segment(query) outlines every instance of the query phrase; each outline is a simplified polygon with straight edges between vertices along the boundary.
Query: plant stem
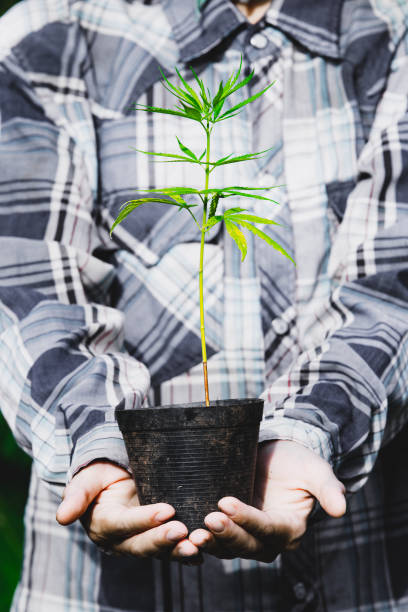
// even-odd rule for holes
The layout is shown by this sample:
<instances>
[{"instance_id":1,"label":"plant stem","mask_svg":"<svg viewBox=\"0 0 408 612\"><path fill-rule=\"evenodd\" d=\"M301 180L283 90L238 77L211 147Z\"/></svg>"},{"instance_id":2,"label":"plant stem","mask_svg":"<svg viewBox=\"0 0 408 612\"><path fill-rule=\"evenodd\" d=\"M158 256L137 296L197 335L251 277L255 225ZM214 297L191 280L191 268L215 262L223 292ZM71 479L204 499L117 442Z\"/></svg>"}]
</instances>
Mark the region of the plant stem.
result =
<instances>
[{"instance_id":1,"label":"plant stem","mask_svg":"<svg viewBox=\"0 0 408 612\"><path fill-rule=\"evenodd\" d=\"M206 195L204 199L202 224L201 231L200 257L199 276L200 315L200 330L201 334L202 356L204 379L204 386L206 407L210 405L208 385L207 361L206 344L205 334L204 313L203 280L204 251L205 241L205 227L207 220L207 213L208 195ZM207 140L205 174L205 189L209 189L209 175L210 145L210 134L209 123L208 119L205 128Z\"/></svg>"}]
</instances>

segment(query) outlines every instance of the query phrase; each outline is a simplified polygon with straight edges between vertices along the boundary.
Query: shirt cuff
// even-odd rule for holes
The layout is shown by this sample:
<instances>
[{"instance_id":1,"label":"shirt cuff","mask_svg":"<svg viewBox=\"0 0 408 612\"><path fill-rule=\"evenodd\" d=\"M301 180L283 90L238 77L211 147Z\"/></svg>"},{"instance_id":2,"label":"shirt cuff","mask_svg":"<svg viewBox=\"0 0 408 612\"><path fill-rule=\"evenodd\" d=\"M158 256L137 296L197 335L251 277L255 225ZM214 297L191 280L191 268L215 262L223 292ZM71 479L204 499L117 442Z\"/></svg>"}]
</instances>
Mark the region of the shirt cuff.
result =
<instances>
[{"instance_id":1,"label":"shirt cuff","mask_svg":"<svg viewBox=\"0 0 408 612\"><path fill-rule=\"evenodd\" d=\"M70 467L67 476L68 483L78 471L96 460L105 460L113 463L125 469L130 473L129 462L127 453L122 435L116 422L112 421L104 423L85 434L78 440L73 451Z\"/></svg>"},{"instance_id":2,"label":"shirt cuff","mask_svg":"<svg viewBox=\"0 0 408 612\"><path fill-rule=\"evenodd\" d=\"M323 430L300 420L274 414L276 415L261 422L259 436L259 443L267 441L278 440L288 440L296 442L304 446L313 451L333 466L334 460L334 454L331 440L329 434Z\"/></svg>"}]
</instances>

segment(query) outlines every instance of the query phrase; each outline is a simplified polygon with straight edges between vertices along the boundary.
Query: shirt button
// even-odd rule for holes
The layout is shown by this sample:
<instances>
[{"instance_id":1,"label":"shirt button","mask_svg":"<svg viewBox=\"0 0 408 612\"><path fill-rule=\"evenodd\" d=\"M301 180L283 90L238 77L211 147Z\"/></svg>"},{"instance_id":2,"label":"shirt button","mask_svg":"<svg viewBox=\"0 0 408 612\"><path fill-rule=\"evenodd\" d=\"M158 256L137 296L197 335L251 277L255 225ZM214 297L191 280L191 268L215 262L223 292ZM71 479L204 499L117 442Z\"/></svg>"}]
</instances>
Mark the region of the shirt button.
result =
<instances>
[{"instance_id":1,"label":"shirt button","mask_svg":"<svg viewBox=\"0 0 408 612\"><path fill-rule=\"evenodd\" d=\"M299 582L300 583L295 584L293 588L294 594L297 600L300 601L305 599L306 595L307 594L305 585L303 583Z\"/></svg>"},{"instance_id":2,"label":"shirt button","mask_svg":"<svg viewBox=\"0 0 408 612\"><path fill-rule=\"evenodd\" d=\"M268 42L267 38L263 35L259 33L255 33L251 38L250 40L250 44L254 47L258 49L262 49L266 47L268 43Z\"/></svg>"},{"instance_id":3,"label":"shirt button","mask_svg":"<svg viewBox=\"0 0 408 612\"><path fill-rule=\"evenodd\" d=\"M289 328L288 324L284 319L280 318L275 318L271 323L272 327L277 335L282 335L286 334Z\"/></svg>"}]
</instances>

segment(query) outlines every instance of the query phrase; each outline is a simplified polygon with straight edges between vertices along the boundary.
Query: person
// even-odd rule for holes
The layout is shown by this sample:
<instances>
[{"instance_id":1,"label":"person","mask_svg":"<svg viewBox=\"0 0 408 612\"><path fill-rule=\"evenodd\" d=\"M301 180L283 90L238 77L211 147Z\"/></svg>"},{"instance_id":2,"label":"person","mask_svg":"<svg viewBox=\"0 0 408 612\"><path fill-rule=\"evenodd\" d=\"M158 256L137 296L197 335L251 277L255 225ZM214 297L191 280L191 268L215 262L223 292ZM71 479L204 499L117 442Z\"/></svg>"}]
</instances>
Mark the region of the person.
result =
<instances>
[{"instance_id":1,"label":"person","mask_svg":"<svg viewBox=\"0 0 408 612\"><path fill-rule=\"evenodd\" d=\"M12 612L215 611L325 611L408 610L408 587L403 562L408 536L406 467L407 337L407 159L408 7L394 0L274 0L267 2L173 0L163 1L116 0L69 2L33 0L20 2L0 20L1 138L0 142L1 262L1 408L20 446L34 458L26 515L23 572L12 603ZM265 400L253 506L227 496L205 520L206 528L189 534L166 502L140 507L113 409L122 399L135 406L202 400L198 307L196 292L197 233L187 217L152 204L129 216L109 240L109 229L121 205L139 190L203 180L181 164L157 164L132 149L169 151L177 136L195 150L201 146L197 133L177 117L131 112L132 102L170 107L173 101L161 85L159 67L176 83L175 65L191 80L191 65L210 88L237 69L242 55L244 74L255 71L250 85L234 94L236 103L275 80L276 84L233 120L218 125L213 157L274 147L265 157L240 165L239 183L280 188L274 191L280 207L253 200L252 211L273 216L282 225L265 228L296 259L296 267L261 242L251 243L243 266L231 240L219 230L207 244L207 328L211 393L214 398L261 395ZM213 178L223 184L237 184L232 164Z\"/></svg>"}]
</instances>

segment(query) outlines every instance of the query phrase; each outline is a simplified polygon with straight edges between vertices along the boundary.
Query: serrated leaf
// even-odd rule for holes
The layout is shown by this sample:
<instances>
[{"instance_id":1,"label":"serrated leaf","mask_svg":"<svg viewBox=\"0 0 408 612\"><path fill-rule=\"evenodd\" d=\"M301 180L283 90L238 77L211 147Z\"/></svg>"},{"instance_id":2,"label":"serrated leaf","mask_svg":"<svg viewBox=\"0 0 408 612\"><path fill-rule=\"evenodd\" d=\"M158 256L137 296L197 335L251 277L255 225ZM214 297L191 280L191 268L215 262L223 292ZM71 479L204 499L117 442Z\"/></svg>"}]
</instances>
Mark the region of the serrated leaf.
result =
<instances>
[{"instance_id":1,"label":"serrated leaf","mask_svg":"<svg viewBox=\"0 0 408 612\"><path fill-rule=\"evenodd\" d=\"M158 107L148 106L140 104L136 104L133 108L135 110L141 110L143 111L157 113L175 115L180 116L186 118L190 118L190 117L181 111L178 111L170 109Z\"/></svg>"},{"instance_id":2,"label":"serrated leaf","mask_svg":"<svg viewBox=\"0 0 408 612\"><path fill-rule=\"evenodd\" d=\"M254 194L245 193L245 192L227 190L229 191L225 193L229 194L223 197L229 197L233 195L237 195L243 197L251 198L260 200L269 201L279 205L279 202L265 196L262 196Z\"/></svg>"},{"instance_id":3,"label":"serrated leaf","mask_svg":"<svg viewBox=\"0 0 408 612\"><path fill-rule=\"evenodd\" d=\"M121 205L120 209L124 210L124 207L131 206L137 207L141 204L146 203L162 203L170 205L175 205L180 206L183 208L189 208L193 205L188 204L181 199L183 201L172 201L167 199L152 197L154 198L147 197L149 198L140 198L133 200L128 201ZM164 194L167 195L169 194Z\"/></svg>"},{"instance_id":4,"label":"serrated leaf","mask_svg":"<svg viewBox=\"0 0 408 612\"><path fill-rule=\"evenodd\" d=\"M223 188L210 188L206 189L202 189L197 192L203 195L204 194L216 194L214 193L220 194L223 192Z\"/></svg>"},{"instance_id":5,"label":"serrated leaf","mask_svg":"<svg viewBox=\"0 0 408 612\"><path fill-rule=\"evenodd\" d=\"M249 75L242 80L239 84L234 87L228 92L228 97L239 89L243 87L248 83L251 81L254 76L254 69Z\"/></svg>"},{"instance_id":6,"label":"serrated leaf","mask_svg":"<svg viewBox=\"0 0 408 612\"><path fill-rule=\"evenodd\" d=\"M216 123L222 121L224 121L231 118L236 116L240 114L241 111L240 111L230 115L222 118L218 118L213 122Z\"/></svg>"},{"instance_id":7,"label":"serrated leaf","mask_svg":"<svg viewBox=\"0 0 408 612\"><path fill-rule=\"evenodd\" d=\"M165 153L153 152L141 150L134 147L130 147L134 150L148 155L172 158L182 161L187 161L191 163L200 163L197 159L197 161L193 160L189 157L176 154Z\"/></svg>"},{"instance_id":8,"label":"serrated leaf","mask_svg":"<svg viewBox=\"0 0 408 612\"><path fill-rule=\"evenodd\" d=\"M235 208L231 208L224 211L224 216L227 215L244 212L247 210L239 207L233 207Z\"/></svg>"},{"instance_id":9,"label":"serrated leaf","mask_svg":"<svg viewBox=\"0 0 408 612\"><path fill-rule=\"evenodd\" d=\"M232 163L236 163L244 161L248 161L257 159L269 151L276 147L271 147L267 149L253 153L245 154L233 157L228 156L225 158L221 158L213 163L214 167L225 165Z\"/></svg>"},{"instance_id":10,"label":"serrated leaf","mask_svg":"<svg viewBox=\"0 0 408 612\"><path fill-rule=\"evenodd\" d=\"M134 200L126 202L120 207L123 210L119 213L111 227L110 232L110 237L113 231L117 225L123 221L131 212L140 206L144 203L152 201L158 201L167 203L171 205L171 202L160 199L151 199L143 198L139 200Z\"/></svg>"},{"instance_id":11,"label":"serrated leaf","mask_svg":"<svg viewBox=\"0 0 408 612\"><path fill-rule=\"evenodd\" d=\"M275 188L284 186L285 185L280 185L268 187L260 187L244 186L236 185L234 186L223 187L224 192L225 191L234 190L246 191L244 190L253 191L261 191L273 189Z\"/></svg>"},{"instance_id":12,"label":"serrated leaf","mask_svg":"<svg viewBox=\"0 0 408 612\"><path fill-rule=\"evenodd\" d=\"M180 73L176 67L176 73L186 89L188 93L193 98L198 109L202 110L203 108L199 98L197 94L194 90L185 80Z\"/></svg>"},{"instance_id":13,"label":"serrated leaf","mask_svg":"<svg viewBox=\"0 0 408 612\"><path fill-rule=\"evenodd\" d=\"M164 204L176 206L181 209L187 209L190 214L194 217L189 209L194 205L190 205L185 202L181 197L177 196L173 201L167 199L161 198L141 198L136 200L132 200L128 201L121 205L121 210L111 227L110 232L110 236L117 225L121 223L131 212L140 206L145 203L164 203Z\"/></svg>"},{"instance_id":14,"label":"serrated leaf","mask_svg":"<svg viewBox=\"0 0 408 612\"><path fill-rule=\"evenodd\" d=\"M142 189L138 189L139 192L158 193L162 193L173 192L181 195L186 194L198 194L201 192L194 188L186 187L182 187L176 186L174 187L170 187L153 189L151 188Z\"/></svg>"},{"instance_id":15,"label":"serrated leaf","mask_svg":"<svg viewBox=\"0 0 408 612\"><path fill-rule=\"evenodd\" d=\"M219 85L218 91L212 100L212 106L215 108L217 105L222 95L224 90L223 81L221 81Z\"/></svg>"},{"instance_id":16,"label":"serrated leaf","mask_svg":"<svg viewBox=\"0 0 408 612\"><path fill-rule=\"evenodd\" d=\"M224 215L224 220L226 228L231 237L237 245L241 253L241 261L244 260L247 253L247 245L245 237L241 230L233 223L227 220Z\"/></svg>"},{"instance_id":17,"label":"serrated leaf","mask_svg":"<svg viewBox=\"0 0 408 612\"><path fill-rule=\"evenodd\" d=\"M214 162L209 162L211 163L215 166L216 165L221 165L222 162L230 158L233 154L234 153L230 153L230 154L221 158L220 158Z\"/></svg>"},{"instance_id":18,"label":"serrated leaf","mask_svg":"<svg viewBox=\"0 0 408 612\"><path fill-rule=\"evenodd\" d=\"M220 161L218 160L212 164L214 165L212 166L216 167L233 163L236 163L244 161L248 161L254 159L254 154L244 154L239 156L233 157L224 161Z\"/></svg>"},{"instance_id":19,"label":"serrated leaf","mask_svg":"<svg viewBox=\"0 0 408 612\"><path fill-rule=\"evenodd\" d=\"M286 257L296 265L295 261L292 258L285 250L283 247L264 232L258 228L244 221L240 221L239 224L247 229L257 236L261 238L276 250L278 251Z\"/></svg>"},{"instance_id":20,"label":"serrated leaf","mask_svg":"<svg viewBox=\"0 0 408 612\"><path fill-rule=\"evenodd\" d=\"M245 213L246 214L237 213L239 214L231 214L231 220L235 222L244 221L256 223L269 224L280 226L283 225L272 220L254 215ZM226 216L226 210L224 214Z\"/></svg>"},{"instance_id":21,"label":"serrated leaf","mask_svg":"<svg viewBox=\"0 0 408 612\"><path fill-rule=\"evenodd\" d=\"M201 110L197 110L197 109L187 105L183 102L181 102L182 105L185 113L190 118L201 122L202 118Z\"/></svg>"},{"instance_id":22,"label":"serrated leaf","mask_svg":"<svg viewBox=\"0 0 408 612\"><path fill-rule=\"evenodd\" d=\"M193 68L190 65L190 69L193 74L194 77L200 88L201 96L202 100L207 107L209 107L210 103L208 99L206 94L205 89L203 82L197 75Z\"/></svg>"},{"instance_id":23,"label":"serrated leaf","mask_svg":"<svg viewBox=\"0 0 408 612\"><path fill-rule=\"evenodd\" d=\"M183 99L191 103L195 107L199 109L201 108L201 105L197 105L196 100L189 93L185 91L181 88L177 87L170 82L159 67L159 70L162 76L168 87L163 83L162 84L168 91L177 97L182 100ZM176 71L177 73L177 68Z\"/></svg>"},{"instance_id":24,"label":"serrated leaf","mask_svg":"<svg viewBox=\"0 0 408 612\"><path fill-rule=\"evenodd\" d=\"M207 231L220 222L223 221L223 215L215 215L208 220L204 227L205 231Z\"/></svg>"},{"instance_id":25,"label":"serrated leaf","mask_svg":"<svg viewBox=\"0 0 408 612\"><path fill-rule=\"evenodd\" d=\"M176 97L179 101L183 103L187 102L195 107L195 101L190 98L190 96L188 96L181 90L176 89L178 88L172 88L176 91L174 91L164 83L162 81L162 86L172 95ZM179 91L182 93L175 93Z\"/></svg>"},{"instance_id":26,"label":"serrated leaf","mask_svg":"<svg viewBox=\"0 0 408 612\"><path fill-rule=\"evenodd\" d=\"M181 142L177 136L176 137L177 140L181 151L190 157L191 159L196 160L197 160L197 158L195 154L185 145Z\"/></svg>"},{"instance_id":27,"label":"serrated leaf","mask_svg":"<svg viewBox=\"0 0 408 612\"><path fill-rule=\"evenodd\" d=\"M116 218L110 229L110 238L116 226L122 222L132 211L142 204L143 204L143 202L135 203L135 205L131 206L130 207L128 202L124 204L126 204L127 205L125 209L120 212Z\"/></svg>"},{"instance_id":28,"label":"serrated leaf","mask_svg":"<svg viewBox=\"0 0 408 612\"><path fill-rule=\"evenodd\" d=\"M274 81L265 88L264 89L236 105L227 111L222 115L220 116L219 120L221 120L226 117L229 117L231 114L240 109L246 105L252 102L258 98L274 85L275 81Z\"/></svg>"},{"instance_id":29,"label":"serrated leaf","mask_svg":"<svg viewBox=\"0 0 408 612\"><path fill-rule=\"evenodd\" d=\"M213 168L234 163L238 163L246 161L250 161L258 158L252 154L243 154L243 155L232 157L229 159L225 161L220 162L218 161L213 163Z\"/></svg>"},{"instance_id":30,"label":"serrated leaf","mask_svg":"<svg viewBox=\"0 0 408 612\"><path fill-rule=\"evenodd\" d=\"M234 72L231 76L226 85L226 88L228 84L228 87L229 89L233 87L237 81L241 73L243 57L241 53L240 62L240 64L234 76Z\"/></svg>"},{"instance_id":31,"label":"serrated leaf","mask_svg":"<svg viewBox=\"0 0 408 612\"><path fill-rule=\"evenodd\" d=\"M220 113L224 105L225 99L224 97L214 108L214 118L212 119L216 120Z\"/></svg>"}]
</instances>

